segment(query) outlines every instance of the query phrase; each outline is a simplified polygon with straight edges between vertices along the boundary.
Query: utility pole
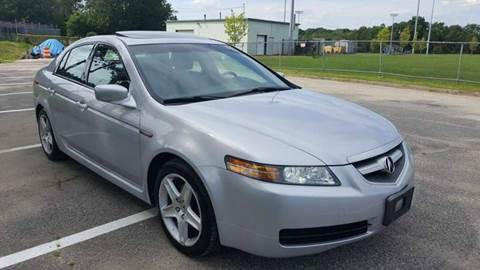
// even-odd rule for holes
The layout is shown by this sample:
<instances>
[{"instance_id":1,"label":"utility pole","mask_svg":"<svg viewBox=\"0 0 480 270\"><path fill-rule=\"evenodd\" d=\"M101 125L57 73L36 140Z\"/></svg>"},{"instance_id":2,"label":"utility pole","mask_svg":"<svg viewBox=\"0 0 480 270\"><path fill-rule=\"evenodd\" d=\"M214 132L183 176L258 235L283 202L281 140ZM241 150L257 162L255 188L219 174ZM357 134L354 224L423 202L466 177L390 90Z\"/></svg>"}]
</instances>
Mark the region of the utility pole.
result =
<instances>
[{"instance_id":1,"label":"utility pole","mask_svg":"<svg viewBox=\"0 0 480 270\"><path fill-rule=\"evenodd\" d=\"M294 49L293 39L293 35L295 27L295 12L294 14L295 6L295 1L293 0L291 0L290 20L289 36L288 41L288 53L290 54L294 53L293 47Z\"/></svg>"},{"instance_id":2,"label":"utility pole","mask_svg":"<svg viewBox=\"0 0 480 270\"><path fill-rule=\"evenodd\" d=\"M427 42L426 55L430 54L429 53L429 51L430 45L431 35L433 20L434 10L435 4L435 0L433 0L432 3L432 8L430 22L429 27L428 38Z\"/></svg>"},{"instance_id":3,"label":"utility pole","mask_svg":"<svg viewBox=\"0 0 480 270\"><path fill-rule=\"evenodd\" d=\"M392 18L391 34L390 41L390 46L389 51L391 54L393 46L392 42L393 44L393 39L394 25L395 17L399 15L398 13L391 13L390 15Z\"/></svg>"},{"instance_id":4,"label":"utility pole","mask_svg":"<svg viewBox=\"0 0 480 270\"><path fill-rule=\"evenodd\" d=\"M290 20L289 36L289 40L292 41L293 41L293 34L295 26L295 13L294 15L295 0L291 0Z\"/></svg>"},{"instance_id":5,"label":"utility pole","mask_svg":"<svg viewBox=\"0 0 480 270\"><path fill-rule=\"evenodd\" d=\"M417 40L418 37L417 36L418 19L419 15L420 1L421 0L418 0L417 8L417 12L415 20L414 33L413 41L414 41L412 48L412 54L415 54L415 47Z\"/></svg>"},{"instance_id":6,"label":"utility pole","mask_svg":"<svg viewBox=\"0 0 480 270\"><path fill-rule=\"evenodd\" d=\"M16 37L15 37L18 42L18 27L16 17L15 19L15 29Z\"/></svg>"}]
</instances>

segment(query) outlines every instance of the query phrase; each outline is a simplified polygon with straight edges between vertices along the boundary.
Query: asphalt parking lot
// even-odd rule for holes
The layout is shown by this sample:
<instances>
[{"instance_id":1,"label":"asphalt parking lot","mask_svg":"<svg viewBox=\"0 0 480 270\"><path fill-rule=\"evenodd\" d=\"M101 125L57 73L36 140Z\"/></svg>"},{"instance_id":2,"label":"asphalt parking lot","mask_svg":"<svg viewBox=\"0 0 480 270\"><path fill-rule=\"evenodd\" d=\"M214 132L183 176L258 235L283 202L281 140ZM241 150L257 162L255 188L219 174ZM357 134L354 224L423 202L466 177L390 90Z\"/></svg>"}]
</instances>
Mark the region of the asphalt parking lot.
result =
<instances>
[{"instance_id":1,"label":"asphalt parking lot","mask_svg":"<svg viewBox=\"0 0 480 270\"><path fill-rule=\"evenodd\" d=\"M94 233L93 229L145 211L150 207L72 160L56 163L47 161L39 147L31 94L33 73L46 62L33 61L0 64L0 268L6 257L18 260L10 269L293 269L480 269L480 98L459 96L377 86L294 78L297 83L351 100L378 112L393 121L413 148L416 162L416 190L413 207L409 213L398 220L382 233L366 240L312 256L284 259L267 259L226 248L207 258L191 259L180 254L169 244L156 217L131 219L131 225L113 228L91 239L79 240L67 247L26 260L22 258L43 248L29 249L81 232Z\"/></svg>"}]
</instances>

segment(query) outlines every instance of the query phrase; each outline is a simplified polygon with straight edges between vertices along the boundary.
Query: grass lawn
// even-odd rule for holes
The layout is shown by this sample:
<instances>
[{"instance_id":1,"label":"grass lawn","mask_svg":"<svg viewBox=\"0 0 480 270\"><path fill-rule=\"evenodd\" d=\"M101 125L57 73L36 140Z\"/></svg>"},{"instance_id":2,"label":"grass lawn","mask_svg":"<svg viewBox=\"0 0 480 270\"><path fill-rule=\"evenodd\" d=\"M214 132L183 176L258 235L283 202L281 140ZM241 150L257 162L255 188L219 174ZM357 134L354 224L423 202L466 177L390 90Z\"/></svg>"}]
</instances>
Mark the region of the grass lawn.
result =
<instances>
[{"instance_id":1,"label":"grass lawn","mask_svg":"<svg viewBox=\"0 0 480 270\"><path fill-rule=\"evenodd\" d=\"M0 63L13 61L16 60L21 59L22 57L31 46L31 44L6 41L0 41Z\"/></svg>"},{"instance_id":2,"label":"grass lawn","mask_svg":"<svg viewBox=\"0 0 480 270\"><path fill-rule=\"evenodd\" d=\"M309 56L261 56L256 58L272 68L286 73L290 75L347 80L357 80L378 83L383 83L394 84L404 86L418 86L431 89L444 89L452 91L467 92L480 92L480 59L480 55L463 55L461 67L460 78L464 80L478 81L479 83L471 83L432 79L428 78L415 78L385 74L378 74L379 70L380 58L380 54L360 54L342 55L329 55L316 58ZM387 73L394 73L409 76L422 76L427 77L456 79L459 59L459 55L382 55L382 72ZM342 69L342 71L338 70L333 69Z\"/></svg>"}]
</instances>

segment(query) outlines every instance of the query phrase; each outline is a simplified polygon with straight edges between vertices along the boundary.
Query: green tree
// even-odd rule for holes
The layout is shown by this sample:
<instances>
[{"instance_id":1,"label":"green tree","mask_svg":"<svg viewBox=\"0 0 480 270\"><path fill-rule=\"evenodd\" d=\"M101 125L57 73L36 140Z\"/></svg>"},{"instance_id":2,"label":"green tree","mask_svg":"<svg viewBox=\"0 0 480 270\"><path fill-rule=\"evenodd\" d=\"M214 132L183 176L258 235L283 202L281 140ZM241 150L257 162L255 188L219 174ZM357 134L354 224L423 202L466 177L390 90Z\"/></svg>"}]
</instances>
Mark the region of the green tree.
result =
<instances>
[{"instance_id":1,"label":"green tree","mask_svg":"<svg viewBox=\"0 0 480 270\"><path fill-rule=\"evenodd\" d=\"M224 23L225 27L225 32L228 36L230 44L236 45L241 42L241 41L245 36L247 33L247 22L245 18L244 13L240 13L239 15L234 15L236 14L232 12L231 16L227 16Z\"/></svg>"},{"instance_id":2,"label":"green tree","mask_svg":"<svg viewBox=\"0 0 480 270\"><path fill-rule=\"evenodd\" d=\"M410 41L411 32L409 27L408 26L404 28L400 34L400 46L403 50L404 49L409 45Z\"/></svg>"},{"instance_id":3,"label":"green tree","mask_svg":"<svg viewBox=\"0 0 480 270\"><path fill-rule=\"evenodd\" d=\"M465 33L469 36L472 36L477 35L475 36L480 36L480 24L467 24L464 28Z\"/></svg>"},{"instance_id":4,"label":"green tree","mask_svg":"<svg viewBox=\"0 0 480 270\"><path fill-rule=\"evenodd\" d=\"M76 10L82 6L83 0L37 0L33 1L29 0L0 0L0 20L9 21L16 21L33 23L52 24L57 26L63 29L67 18Z\"/></svg>"},{"instance_id":5,"label":"green tree","mask_svg":"<svg viewBox=\"0 0 480 270\"><path fill-rule=\"evenodd\" d=\"M414 43L415 52L418 53L425 51L426 49L427 43L426 45L426 40L427 39L423 38L421 40Z\"/></svg>"},{"instance_id":6,"label":"green tree","mask_svg":"<svg viewBox=\"0 0 480 270\"><path fill-rule=\"evenodd\" d=\"M117 31L126 30L165 30L167 20L175 18L171 5L165 0L88 0L84 9L79 13L74 14L69 20L67 30L70 34L85 35L89 32L95 32L99 34L111 34Z\"/></svg>"},{"instance_id":7,"label":"green tree","mask_svg":"<svg viewBox=\"0 0 480 270\"><path fill-rule=\"evenodd\" d=\"M94 28L88 18L88 15L84 12L76 12L69 17L66 23L66 32L68 36L84 36Z\"/></svg>"},{"instance_id":8,"label":"green tree","mask_svg":"<svg viewBox=\"0 0 480 270\"><path fill-rule=\"evenodd\" d=\"M371 48L372 52L378 52L380 48L380 43L382 43L382 47L385 47L385 43L389 41L390 39L390 29L387 27L383 27L377 34L375 39L373 41L372 39Z\"/></svg>"},{"instance_id":9,"label":"green tree","mask_svg":"<svg viewBox=\"0 0 480 270\"><path fill-rule=\"evenodd\" d=\"M477 37L476 36L472 36L474 37L472 38L470 43L469 44L469 48L471 53L473 54L477 49L479 45L479 41Z\"/></svg>"}]
</instances>

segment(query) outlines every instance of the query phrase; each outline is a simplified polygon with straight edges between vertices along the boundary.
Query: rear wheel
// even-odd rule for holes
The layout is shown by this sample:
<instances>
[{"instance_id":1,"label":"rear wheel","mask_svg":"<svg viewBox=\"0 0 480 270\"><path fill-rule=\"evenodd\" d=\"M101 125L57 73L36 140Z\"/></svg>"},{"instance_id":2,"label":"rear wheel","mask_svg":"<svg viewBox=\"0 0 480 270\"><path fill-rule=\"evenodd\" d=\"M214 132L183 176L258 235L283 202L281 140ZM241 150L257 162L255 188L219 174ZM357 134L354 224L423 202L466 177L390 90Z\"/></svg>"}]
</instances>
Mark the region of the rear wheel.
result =
<instances>
[{"instance_id":1,"label":"rear wheel","mask_svg":"<svg viewBox=\"0 0 480 270\"><path fill-rule=\"evenodd\" d=\"M218 232L212 207L207 193L196 173L186 164L179 160L174 160L166 163L159 171L156 182L155 195L163 228L169 239L176 248L183 253L189 256L195 257L207 255L218 247Z\"/></svg>"},{"instance_id":2,"label":"rear wheel","mask_svg":"<svg viewBox=\"0 0 480 270\"><path fill-rule=\"evenodd\" d=\"M38 114L37 120L39 136L41 143L42 148L47 158L53 161L57 161L65 159L66 157L64 153L60 151L55 140L51 123L47 114L44 109L41 109Z\"/></svg>"}]
</instances>

